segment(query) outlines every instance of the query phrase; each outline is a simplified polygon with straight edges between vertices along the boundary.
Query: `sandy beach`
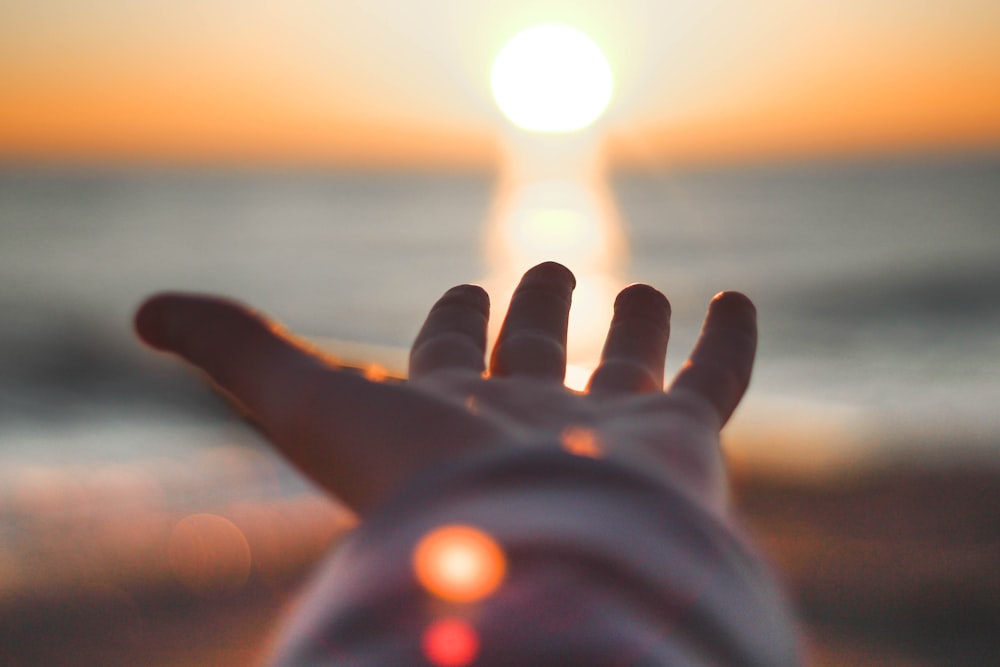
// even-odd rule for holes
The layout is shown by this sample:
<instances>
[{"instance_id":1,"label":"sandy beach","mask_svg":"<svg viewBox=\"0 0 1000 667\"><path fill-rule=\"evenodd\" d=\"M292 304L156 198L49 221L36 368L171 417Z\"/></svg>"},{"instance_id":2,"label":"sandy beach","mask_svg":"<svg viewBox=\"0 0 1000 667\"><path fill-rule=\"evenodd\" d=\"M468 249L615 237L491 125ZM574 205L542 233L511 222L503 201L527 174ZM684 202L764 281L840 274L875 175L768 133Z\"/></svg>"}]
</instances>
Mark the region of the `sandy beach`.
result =
<instances>
[{"instance_id":1,"label":"sandy beach","mask_svg":"<svg viewBox=\"0 0 1000 667\"><path fill-rule=\"evenodd\" d=\"M91 481L41 480L5 496L1 519L9 546L0 563L0 650L5 666L239 666L258 663L308 573L352 525L352 517L327 498L310 491L281 492L272 458L233 446L203 458L189 470L134 466L90 471ZM990 665L1000 647L996 622L1000 608L1000 587L994 574L1000 551L1000 470L981 466L909 466L897 464L848 469L833 477L795 479L761 470L736 469L733 480L734 501L753 536L774 565L798 610L812 667L851 665L919 666ZM187 551L188 564L178 560L178 526L184 519L219 516L237 528L244 541L235 543L213 523L195 552ZM241 491L178 504L214 477L214 482ZM247 483L258 491L248 498Z\"/></svg>"}]
</instances>

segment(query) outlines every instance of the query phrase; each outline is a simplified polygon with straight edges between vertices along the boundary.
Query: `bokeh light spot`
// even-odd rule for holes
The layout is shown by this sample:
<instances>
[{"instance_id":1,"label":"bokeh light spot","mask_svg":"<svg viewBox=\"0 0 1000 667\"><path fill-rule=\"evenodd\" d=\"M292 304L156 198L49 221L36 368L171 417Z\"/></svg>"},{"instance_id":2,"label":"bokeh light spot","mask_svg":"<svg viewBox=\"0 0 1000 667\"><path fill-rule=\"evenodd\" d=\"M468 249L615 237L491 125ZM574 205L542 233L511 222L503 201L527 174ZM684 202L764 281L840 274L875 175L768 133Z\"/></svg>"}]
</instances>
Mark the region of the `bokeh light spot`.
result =
<instances>
[{"instance_id":1,"label":"bokeh light spot","mask_svg":"<svg viewBox=\"0 0 1000 667\"><path fill-rule=\"evenodd\" d=\"M384 382L389 376L387 369L378 364L371 364L364 369L364 377L370 381L375 382Z\"/></svg>"},{"instance_id":2,"label":"bokeh light spot","mask_svg":"<svg viewBox=\"0 0 1000 667\"><path fill-rule=\"evenodd\" d=\"M194 514L181 519L175 526L169 538L168 554L172 572L179 583L196 594L207 597L218 597L238 592L246 582L251 570L251 553L249 545L242 531L228 519L214 514Z\"/></svg>"},{"instance_id":3,"label":"bokeh light spot","mask_svg":"<svg viewBox=\"0 0 1000 667\"><path fill-rule=\"evenodd\" d=\"M596 458L600 457L603 453L599 438L595 431L589 428L575 425L570 425L563 429L560 435L560 439L563 449L575 455Z\"/></svg>"},{"instance_id":4,"label":"bokeh light spot","mask_svg":"<svg viewBox=\"0 0 1000 667\"><path fill-rule=\"evenodd\" d=\"M468 526L450 525L432 531L422 538L414 550L413 565L418 581L431 593L443 599L454 602L471 602L487 596L497 588L505 575L506 561L503 552L495 540L482 531Z\"/></svg>"},{"instance_id":5,"label":"bokeh light spot","mask_svg":"<svg viewBox=\"0 0 1000 667\"><path fill-rule=\"evenodd\" d=\"M434 622L425 630L422 640L422 647L426 658L436 667L462 667L471 663L475 658L479 649L479 638L474 628L468 623L460 619L445 618Z\"/></svg>"}]
</instances>

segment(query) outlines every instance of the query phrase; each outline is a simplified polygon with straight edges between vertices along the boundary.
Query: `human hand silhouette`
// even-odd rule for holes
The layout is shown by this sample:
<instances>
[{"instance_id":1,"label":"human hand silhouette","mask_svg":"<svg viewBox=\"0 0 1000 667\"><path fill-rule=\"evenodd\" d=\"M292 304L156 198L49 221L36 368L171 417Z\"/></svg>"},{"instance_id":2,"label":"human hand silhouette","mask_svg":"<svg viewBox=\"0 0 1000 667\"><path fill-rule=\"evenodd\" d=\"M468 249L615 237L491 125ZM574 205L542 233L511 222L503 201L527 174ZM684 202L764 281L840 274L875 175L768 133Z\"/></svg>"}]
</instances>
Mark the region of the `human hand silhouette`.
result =
<instances>
[{"instance_id":1,"label":"human hand silhouette","mask_svg":"<svg viewBox=\"0 0 1000 667\"><path fill-rule=\"evenodd\" d=\"M154 348L175 353L205 373L249 412L275 445L298 468L362 515L429 465L491 449L530 446L562 446L576 453L606 457L659 475L716 510L725 494L718 432L737 405L749 382L756 344L756 311L747 297L733 291L717 295L710 304L700 339L668 390L663 392L664 361L669 333L670 305L663 295L648 285L631 285L620 292L600 363L583 393L565 388L567 321L575 279L567 268L552 262L529 269L515 291L487 368L485 360L489 298L481 288L466 284L451 289L433 306L411 350L409 381L402 383L379 383L342 369L262 316L238 304L218 298L168 293L149 298L135 315L139 336Z\"/></svg>"}]
</instances>

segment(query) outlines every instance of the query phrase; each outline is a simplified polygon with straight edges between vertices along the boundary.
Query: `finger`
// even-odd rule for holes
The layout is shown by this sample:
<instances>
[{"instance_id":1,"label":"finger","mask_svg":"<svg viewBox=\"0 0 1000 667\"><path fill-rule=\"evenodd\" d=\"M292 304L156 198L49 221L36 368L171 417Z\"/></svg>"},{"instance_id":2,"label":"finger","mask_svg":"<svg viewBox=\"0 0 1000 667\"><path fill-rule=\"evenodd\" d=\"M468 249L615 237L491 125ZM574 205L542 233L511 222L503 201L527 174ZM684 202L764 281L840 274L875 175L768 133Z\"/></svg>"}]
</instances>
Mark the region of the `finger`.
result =
<instances>
[{"instance_id":1,"label":"finger","mask_svg":"<svg viewBox=\"0 0 1000 667\"><path fill-rule=\"evenodd\" d=\"M616 298L613 317L603 350L600 363L590 380L588 391L593 394L616 394L661 391L663 387L665 358L670 329L670 303L662 293L648 285L638 284L625 288Z\"/></svg>"},{"instance_id":2,"label":"finger","mask_svg":"<svg viewBox=\"0 0 1000 667\"><path fill-rule=\"evenodd\" d=\"M356 374L331 368L321 357L284 333L276 324L238 304L223 299L177 294L162 294L149 299L137 312L135 323L139 336L154 348L174 352L206 373L217 385L245 407L282 452L301 469L355 508L363 506L371 496L408 471L400 469L406 462L373 448L361 446L399 409L398 387L370 382Z\"/></svg>"},{"instance_id":3,"label":"finger","mask_svg":"<svg viewBox=\"0 0 1000 667\"><path fill-rule=\"evenodd\" d=\"M460 285L449 290L433 306L413 345L410 356L409 369L409 379L417 379L435 371L446 369L459 369L481 374L485 371L485 358L486 336L489 313L489 297L481 287L470 285Z\"/></svg>"},{"instance_id":4,"label":"finger","mask_svg":"<svg viewBox=\"0 0 1000 667\"><path fill-rule=\"evenodd\" d=\"M207 374L222 389L230 394L256 416L272 435L281 435L274 426L288 421L285 411L291 410L291 401L275 389L281 387L291 393L291 384L309 373L315 373L325 369L319 359L301 344L287 336L277 324L238 304L224 299L182 294L160 294L146 301L136 314L135 325L139 336L154 348L175 353Z\"/></svg>"},{"instance_id":5,"label":"finger","mask_svg":"<svg viewBox=\"0 0 1000 667\"><path fill-rule=\"evenodd\" d=\"M726 422L739 402L749 383L756 347L757 336L755 307L747 297L737 292L723 292L714 297L709 307L701 334L690 356L676 377L669 392L689 392L708 402L717 414L722 425Z\"/></svg>"},{"instance_id":6,"label":"finger","mask_svg":"<svg viewBox=\"0 0 1000 667\"><path fill-rule=\"evenodd\" d=\"M503 323L491 358L490 373L495 376L528 375L562 382L565 375L567 326L572 292L575 286L575 278L567 268L554 262L545 262L527 271L513 294L507 314Z\"/></svg>"}]
</instances>

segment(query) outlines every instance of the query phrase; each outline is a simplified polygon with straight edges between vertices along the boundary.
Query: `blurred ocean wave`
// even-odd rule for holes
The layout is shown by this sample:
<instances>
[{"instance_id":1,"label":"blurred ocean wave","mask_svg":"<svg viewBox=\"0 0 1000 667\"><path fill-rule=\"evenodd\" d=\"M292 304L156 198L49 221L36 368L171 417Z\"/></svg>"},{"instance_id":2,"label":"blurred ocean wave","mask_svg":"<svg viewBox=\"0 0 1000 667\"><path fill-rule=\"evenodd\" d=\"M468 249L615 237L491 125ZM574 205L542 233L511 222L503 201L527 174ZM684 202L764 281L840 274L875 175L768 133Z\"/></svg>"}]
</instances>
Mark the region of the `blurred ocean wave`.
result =
<instances>
[{"instance_id":1,"label":"blurred ocean wave","mask_svg":"<svg viewBox=\"0 0 1000 667\"><path fill-rule=\"evenodd\" d=\"M405 349L429 305L447 286L484 277L484 228L493 195L493 174L427 174L312 171L44 168L8 165L0 169L0 425L0 459L14 448L12 434L72 421L83 432L102 420L178 417L210 422L224 417L226 406L166 360L147 355L131 337L130 314L144 295L165 288L229 294L271 313L302 334ZM674 332L668 366L676 367L694 340L707 299L722 289L739 289L753 296L760 313L762 346L750 399L791 399L819 410L857 409L895 429L939 424L974 431L986 439L1000 440L994 400L1000 387L1000 181L1000 156L976 155L888 161L803 163L614 174L613 184L631 248L627 263L630 279L651 282L668 294L674 305ZM73 438L52 438L49 446L74 458Z\"/></svg>"}]
</instances>

